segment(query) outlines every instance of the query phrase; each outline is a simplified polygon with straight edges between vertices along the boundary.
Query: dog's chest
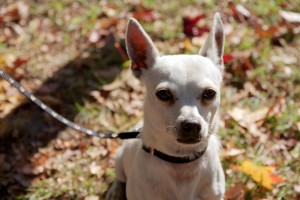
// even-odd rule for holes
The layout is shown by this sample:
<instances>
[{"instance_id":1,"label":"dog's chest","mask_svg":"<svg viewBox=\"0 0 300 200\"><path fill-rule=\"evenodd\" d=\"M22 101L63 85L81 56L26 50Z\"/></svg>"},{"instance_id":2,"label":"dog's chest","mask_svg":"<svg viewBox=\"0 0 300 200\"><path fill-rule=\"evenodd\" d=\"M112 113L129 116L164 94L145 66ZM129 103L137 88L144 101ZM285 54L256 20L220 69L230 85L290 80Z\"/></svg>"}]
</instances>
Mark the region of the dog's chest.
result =
<instances>
[{"instance_id":1,"label":"dog's chest","mask_svg":"<svg viewBox=\"0 0 300 200\"><path fill-rule=\"evenodd\" d=\"M165 198L162 199L197 199L198 193L197 189L198 183L200 176L200 170L198 165L192 164L174 164L176 165L166 166L165 170L161 170L162 174L160 173L156 174L153 178L154 182L152 182L154 190L159 194Z\"/></svg>"},{"instance_id":2,"label":"dog's chest","mask_svg":"<svg viewBox=\"0 0 300 200\"><path fill-rule=\"evenodd\" d=\"M198 176L199 178L199 166L193 163L189 164L175 164L170 166L168 172L169 170L170 177L176 182L180 182L178 183L185 181L193 181L193 179L197 179Z\"/></svg>"}]
</instances>

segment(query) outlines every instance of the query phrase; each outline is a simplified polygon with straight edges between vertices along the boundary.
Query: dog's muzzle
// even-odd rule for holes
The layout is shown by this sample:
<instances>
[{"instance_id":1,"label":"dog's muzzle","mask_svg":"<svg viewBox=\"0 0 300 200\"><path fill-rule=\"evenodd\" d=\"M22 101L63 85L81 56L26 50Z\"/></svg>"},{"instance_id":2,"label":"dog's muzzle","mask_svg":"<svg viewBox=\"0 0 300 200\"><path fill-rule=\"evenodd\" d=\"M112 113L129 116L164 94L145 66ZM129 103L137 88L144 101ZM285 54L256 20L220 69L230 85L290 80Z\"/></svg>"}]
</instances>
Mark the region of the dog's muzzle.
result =
<instances>
[{"instance_id":1,"label":"dog's muzzle","mask_svg":"<svg viewBox=\"0 0 300 200\"><path fill-rule=\"evenodd\" d=\"M192 120L185 120L180 123L179 128L177 128L178 131L177 136L177 140L179 143L188 144L193 144L197 143L201 141L201 123L194 119L190 119Z\"/></svg>"}]
</instances>

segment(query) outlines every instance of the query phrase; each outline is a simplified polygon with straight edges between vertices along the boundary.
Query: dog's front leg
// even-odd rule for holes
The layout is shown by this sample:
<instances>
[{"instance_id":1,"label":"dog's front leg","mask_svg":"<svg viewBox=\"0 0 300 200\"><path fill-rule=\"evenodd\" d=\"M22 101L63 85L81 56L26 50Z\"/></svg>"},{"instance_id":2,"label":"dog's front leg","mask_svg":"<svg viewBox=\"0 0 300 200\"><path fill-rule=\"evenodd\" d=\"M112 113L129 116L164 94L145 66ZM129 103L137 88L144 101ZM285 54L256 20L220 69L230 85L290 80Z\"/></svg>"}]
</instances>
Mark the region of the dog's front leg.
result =
<instances>
[{"instance_id":1,"label":"dog's front leg","mask_svg":"<svg viewBox=\"0 0 300 200\"><path fill-rule=\"evenodd\" d=\"M126 183L124 183L115 179L112 185L108 191L106 195L106 200L126 200Z\"/></svg>"},{"instance_id":2,"label":"dog's front leg","mask_svg":"<svg viewBox=\"0 0 300 200\"><path fill-rule=\"evenodd\" d=\"M106 200L126 200L126 180L124 172L123 161L122 163L122 158L124 151L124 146L122 146L118 151L116 157L116 177L114 181L110 187L106 195Z\"/></svg>"}]
</instances>

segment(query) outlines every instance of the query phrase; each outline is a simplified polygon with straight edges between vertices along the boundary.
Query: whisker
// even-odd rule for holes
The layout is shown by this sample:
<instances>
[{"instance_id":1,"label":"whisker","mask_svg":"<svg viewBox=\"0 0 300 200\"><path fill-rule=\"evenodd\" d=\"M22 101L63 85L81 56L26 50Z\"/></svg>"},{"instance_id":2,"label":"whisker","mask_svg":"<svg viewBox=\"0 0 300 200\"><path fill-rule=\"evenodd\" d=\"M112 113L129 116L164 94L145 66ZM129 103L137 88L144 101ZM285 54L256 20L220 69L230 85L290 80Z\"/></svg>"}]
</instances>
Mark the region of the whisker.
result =
<instances>
[{"instance_id":1,"label":"whisker","mask_svg":"<svg viewBox=\"0 0 300 200\"><path fill-rule=\"evenodd\" d=\"M168 125L167 124L166 129L175 129L177 132L177 130L176 126L172 125Z\"/></svg>"},{"instance_id":2,"label":"whisker","mask_svg":"<svg viewBox=\"0 0 300 200\"><path fill-rule=\"evenodd\" d=\"M208 130L209 136L213 134L214 133L210 130Z\"/></svg>"},{"instance_id":3,"label":"whisker","mask_svg":"<svg viewBox=\"0 0 300 200\"><path fill-rule=\"evenodd\" d=\"M213 126L213 124L207 123L208 126Z\"/></svg>"}]
</instances>

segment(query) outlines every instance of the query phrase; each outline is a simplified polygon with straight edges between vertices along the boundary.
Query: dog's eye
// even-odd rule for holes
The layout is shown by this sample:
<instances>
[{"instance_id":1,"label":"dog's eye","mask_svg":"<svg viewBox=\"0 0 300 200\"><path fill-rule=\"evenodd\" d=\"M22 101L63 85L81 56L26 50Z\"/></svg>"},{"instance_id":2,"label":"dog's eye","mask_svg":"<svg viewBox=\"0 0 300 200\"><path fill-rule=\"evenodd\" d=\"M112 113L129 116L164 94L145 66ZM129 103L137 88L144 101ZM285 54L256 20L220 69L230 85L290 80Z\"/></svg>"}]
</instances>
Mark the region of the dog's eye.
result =
<instances>
[{"instance_id":1,"label":"dog's eye","mask_svg":"<svg viewBox=\"0 0 300 200\"><path fill-rule=\"evenodd\" d=\"M205 89L203 93L202 94L202 99L205 100L211 100L216 96L216 92L212 89Z\"/></svg>"},{"instance_id":2,"label":"dog's eye","mask_svg":"<svg viewBox=\"0 0 300 200\"><path fill-rule=\"evenodd\" d=\"M171 90L165 89L161 89L157 91L156 94L156 95L160 100L165 102L173 100L173 96L171 92L169 91Z\"/></svg>"}]
</instances>

